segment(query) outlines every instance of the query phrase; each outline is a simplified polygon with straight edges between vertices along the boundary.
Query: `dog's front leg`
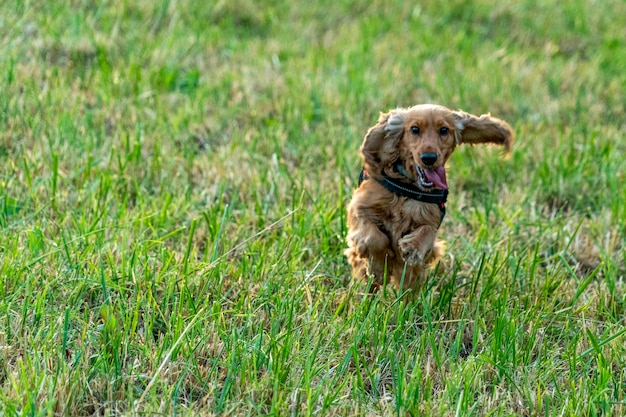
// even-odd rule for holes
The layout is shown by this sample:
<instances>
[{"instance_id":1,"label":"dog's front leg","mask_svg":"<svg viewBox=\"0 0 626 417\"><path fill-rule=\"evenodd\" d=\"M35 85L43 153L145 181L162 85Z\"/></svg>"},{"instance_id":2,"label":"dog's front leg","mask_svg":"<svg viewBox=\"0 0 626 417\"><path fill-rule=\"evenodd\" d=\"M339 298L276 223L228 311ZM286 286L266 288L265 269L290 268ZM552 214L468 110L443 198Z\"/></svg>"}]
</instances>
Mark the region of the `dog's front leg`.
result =
<instances>
[{"instance_id":1,"label":"dog's front leg","mask_svg":"<svg viewBox=\"0 0 626 417\"><path fill-rule=\"evenodd\" d=\"M422 225L412 232L399 239L398 244L404 260L408 265L414 265L425 266L425 262L428 258L431 251L432 251L435 240L436 232L436 228L428 225Z\"/></svg>"},{"instance_id":2,"label":"dog's front leg","mask_svg":"<svg viewBox=\"0 0 626 417\"><path fill-rule=\"evenodd\" d=\"M350 224L351 228L347 238L348 244L345 254L353 269L353 275L358 278L368 281L372 276L374 280L370 288L370 292L374 291L384 282L386 274L385 273L388 258L393 256L391 251L389 238L372 222L363 218L352 218Z\"/></svg>"},{"instance_id":3,"label":"dog's front leg","mask_svg":"<svg viewBox=\"0 0 626 417\"><path fill-rule=\"evenodd\" d=\"M354 222L352 229L348 235L348 239L349 245L355 249L362 257L367 258L371 257L378 258L384 258L385 256L390 254L389 243L389 239L375 224L368 220L363 218L360 218Z\"/></svg>"}]
</instances>

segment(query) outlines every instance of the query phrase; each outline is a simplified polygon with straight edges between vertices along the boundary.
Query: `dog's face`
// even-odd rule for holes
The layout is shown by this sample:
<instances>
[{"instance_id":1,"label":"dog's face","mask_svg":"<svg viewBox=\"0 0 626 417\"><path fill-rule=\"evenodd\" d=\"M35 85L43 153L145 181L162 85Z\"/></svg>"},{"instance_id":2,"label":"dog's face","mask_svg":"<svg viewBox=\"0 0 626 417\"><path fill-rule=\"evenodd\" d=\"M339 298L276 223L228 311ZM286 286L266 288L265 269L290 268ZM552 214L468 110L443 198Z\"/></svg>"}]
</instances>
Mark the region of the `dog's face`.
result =
<instances>
[{"instance_id":1,"label":"dog's face","mask_svg":"<svg viewBox=\"0 0 626 417\"><path fill-rule=\"evenodd\" d=\"M410 179L424 189L438 188L447 189L445 164L457 145L461 143L493 143L505 145L508 150L513 137L512 129L504 122L486 115L478 117L461 111L453 111L443 106L424 104L405 109L396 109L381 115L378 124L369 130L361 148L361 152L368 174L373 176L382 175L383 170L388 176L394 172Z\"/></svg>"},{"instance_id":2,"label":"dog's face","mask_svg":"<svg viewBox=\"0 0 626 417\"><path fill-rule=\"evenodd\" d=\"M444 107L423 105L414 107L402 115L391 115L388 125L399 124L398 129L402 129L402 133L398 143L399 155L399 162L412 179L416 179L419 186L426 189L435 187L442 189L447 189L445 170L445 163L453 151L456 145L456 125L451 111Z\"/></svg>"}]
</instances>

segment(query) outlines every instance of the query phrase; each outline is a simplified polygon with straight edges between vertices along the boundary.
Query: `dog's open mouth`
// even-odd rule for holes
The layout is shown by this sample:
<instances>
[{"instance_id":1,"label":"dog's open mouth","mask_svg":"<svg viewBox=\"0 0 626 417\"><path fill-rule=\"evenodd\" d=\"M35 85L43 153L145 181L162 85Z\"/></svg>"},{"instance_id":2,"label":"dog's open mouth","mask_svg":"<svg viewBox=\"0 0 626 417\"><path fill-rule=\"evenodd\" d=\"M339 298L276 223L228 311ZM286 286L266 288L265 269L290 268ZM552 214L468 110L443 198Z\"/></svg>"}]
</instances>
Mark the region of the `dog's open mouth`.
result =
<instances>
[{"instance_id":1,"label":"dog's open mouth","mask_svg":"<svg viewBox=\"0 0 626 417\"><path fill-rule=\"evenodd\" d=\"M422 169L420 166L416 165L416 169L418 174L418 183L420 187L426 188L430 188L435 187L446 190L448 189L445 169L443 165L433 170L429 169Z\"/></svg>"}]
</instances>

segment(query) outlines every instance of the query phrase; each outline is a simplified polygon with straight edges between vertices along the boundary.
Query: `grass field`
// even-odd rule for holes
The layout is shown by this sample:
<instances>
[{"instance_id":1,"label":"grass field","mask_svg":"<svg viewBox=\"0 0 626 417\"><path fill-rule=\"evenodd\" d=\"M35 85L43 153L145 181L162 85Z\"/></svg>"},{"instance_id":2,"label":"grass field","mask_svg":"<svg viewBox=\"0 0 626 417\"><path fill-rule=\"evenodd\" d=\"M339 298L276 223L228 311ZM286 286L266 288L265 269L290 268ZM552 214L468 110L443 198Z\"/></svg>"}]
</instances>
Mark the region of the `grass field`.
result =
<instances>
[{"instance_id":1,"label":"grass field","mask_svg":"<svg viewBox=\"0 0 626 417\"><path fill-rule=\"evenodd\" d=\"M623 0L467 1L239 0L192 1L110 0L34 1L0 2L0 415L13 416L95 415L458 416L626 416L626 140L626 4ZM359 174L358 146L380 111L429 101L479 114L487 112L512 124L518 137L508 160L497 148L459 147L449 162L450 199L440 236L448 241L448 255L420 291L366 294L366 285L352 282L344 257L345 209Z\"/></svg>"}]
</instances>

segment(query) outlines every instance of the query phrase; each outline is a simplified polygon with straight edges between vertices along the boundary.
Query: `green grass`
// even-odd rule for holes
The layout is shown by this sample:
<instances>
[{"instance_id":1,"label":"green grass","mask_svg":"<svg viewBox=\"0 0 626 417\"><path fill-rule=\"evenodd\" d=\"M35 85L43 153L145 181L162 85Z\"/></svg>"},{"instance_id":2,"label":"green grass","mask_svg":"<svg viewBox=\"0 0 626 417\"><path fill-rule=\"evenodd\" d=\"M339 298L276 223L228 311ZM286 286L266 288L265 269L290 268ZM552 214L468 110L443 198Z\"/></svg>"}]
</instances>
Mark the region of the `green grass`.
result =
<instances>
[{"instance_id":1,"label":"green grass","mask_svg":"<svg viewBox=\"0 0 626 417\"><path fill-rule=\"evenodd\" d=\"M73 415L296 415L589 416L626 414L626 186L626 98L626 4L622 1L375 1L171 1L2 1L0 12L0 414L28 416ZM450 200L441 234L448 242L448 255L419 292L365 294L365 285L352 282L344 257L345 209L359 174L358 146L380 110L430 101L476 113L489 112L513 125L518 137L509 160L494 148L458 148L449 163Z\"/></svg>"}]
</instances>

